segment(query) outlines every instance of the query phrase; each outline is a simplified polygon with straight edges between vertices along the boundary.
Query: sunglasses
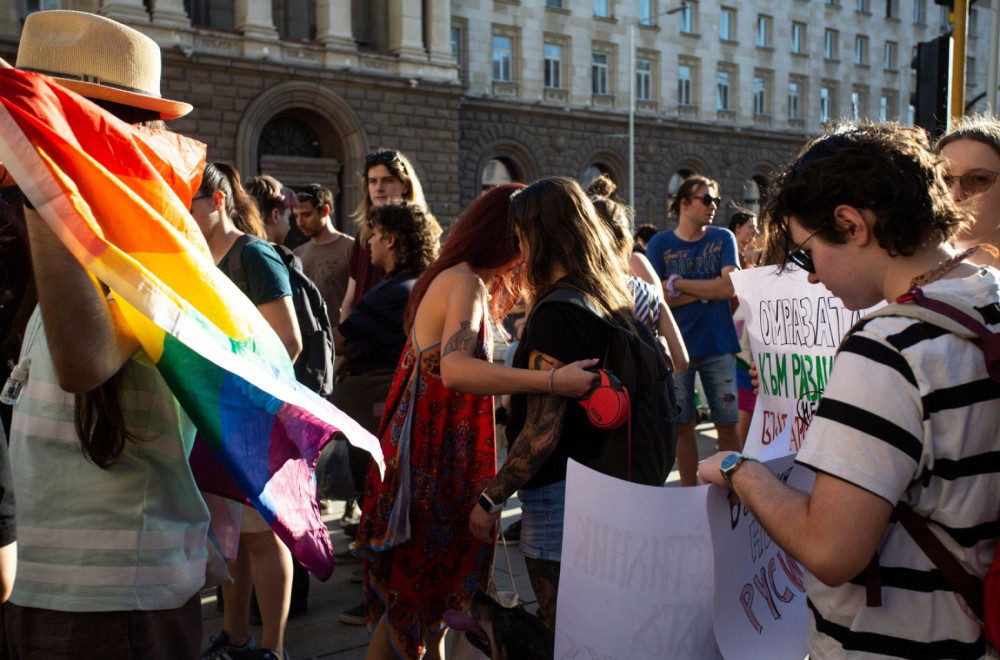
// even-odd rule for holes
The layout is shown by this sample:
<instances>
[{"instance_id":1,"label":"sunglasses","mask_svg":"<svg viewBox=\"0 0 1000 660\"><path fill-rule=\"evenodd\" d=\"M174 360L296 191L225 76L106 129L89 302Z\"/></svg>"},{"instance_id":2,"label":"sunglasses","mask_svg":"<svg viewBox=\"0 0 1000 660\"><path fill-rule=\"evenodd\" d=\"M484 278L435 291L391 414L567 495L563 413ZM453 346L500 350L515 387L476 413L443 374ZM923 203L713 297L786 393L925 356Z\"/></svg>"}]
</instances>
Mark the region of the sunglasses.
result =
<instances>
[{"instance_id":1,"label":"sunglasses","mask_svg":"<svg viewBox=\"0 0 1000 660\"><path fill-rule=\"evenodd\" d=\"M721 204L722 198L713 196L709 193L707 193L700 197L692 197L689 199L697 199L701 201L705 206L709 206L714 203L717 207Z\"/></svg>"},{"instance_id":2,"label":"sunglasses","mask_svg":"<svg viewBox=\"0 0 1000 660\"><path fill-rule=\"evenodd\" d=\"M398 162L402 163L398 152L393 150L383 151L369 154L365 156L365 164L380 163L389 163L398 161Z\"/></svg>"},{"instance_id":3,"label":"sunglasses","mask_svg":"<svg viewBox=\"0 0 1000 660\"><path fill-rule=\"evenodd\" d=\"M815 274L816 272L814 263L810 253L802 249L822 228L827 223L824 221L820 226L798 245L793 248L787 250L786 255L789 260L810 274Z\"/></svg>"},{"instance_id":4,"label":"sunglasses","mask_svg":"<svg viewBox=\"0 0 1000 660\"><path fill-rule=\"evenodd\" d=\"M982 170L973 170L959 177L946 174L943 178L945 184L949 189L953 188L955 182L957 181L963 194L968 197L982 194L991 189L1000 173L984 169Z\"/></svg>"}]
</instances>

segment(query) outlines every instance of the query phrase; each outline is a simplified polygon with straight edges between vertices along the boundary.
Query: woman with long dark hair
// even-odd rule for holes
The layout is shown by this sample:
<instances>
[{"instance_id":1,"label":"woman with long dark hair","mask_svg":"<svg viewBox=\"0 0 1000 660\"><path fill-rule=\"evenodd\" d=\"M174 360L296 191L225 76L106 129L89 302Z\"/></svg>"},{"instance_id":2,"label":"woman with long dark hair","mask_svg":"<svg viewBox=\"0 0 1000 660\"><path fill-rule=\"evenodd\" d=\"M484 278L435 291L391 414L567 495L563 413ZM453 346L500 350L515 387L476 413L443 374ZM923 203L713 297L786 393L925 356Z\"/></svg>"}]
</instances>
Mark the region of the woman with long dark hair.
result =
<instances>
[{"instance_id":1,"label":"woman with long dark hair","mask_svg":"<svg viewBox=\"0 0 1000 660\"><path fill-rule=\"evenodd\" d=\"M514 366L529 369L540 376L557 374L562 364L605 354L610 333L606 322L572 302L552 302L539 306L539 302L556 289L567 288L581 293L608 317L632 318L633 299L626 285L627 257L616 247L614 238L577 182L560 176L539 181L515 195L509 216L523 253L525 278L531 306L526 327L514 358ZM602 452L603 433L589 422L585 410L557 391L546 390L512 396L507 438L516 437L500 471L483 492L484 501L500 506L517 491L522 505L521 547L543 622L554 628L561 547L566 468L569 457L584 463ZM475 507L468 523L478 541L493 540L499 511Z\"/></svg>"},{"instance_id":2,"label":"woman with long dark hair","mask_svg":"<svg viewBox=\"0 0 1000 660\"><path fill-rule=\"evenodd\" d=\"M362 516L356 544L365 561L366 619L374 631L367 658L443 658L444 611L467 608L476 590L488 587L493 554L493 539L476 540L466 522L482 491L497 472L492 394L515 391L556 392L566 396L583 396L593 387L597 376L582 369L594 365L593 359L549 373L492 365L491 324L496 324L520 297L516 268L520 252L508 229L507 216L511 194L521 189L523 184L503 184L484 193L461 215L437 260L429 266L412 290L406 317L407 342L388 396L379 432L387 467L383 480L373 467L366 483Z\"/></svg>"}]
</instances>

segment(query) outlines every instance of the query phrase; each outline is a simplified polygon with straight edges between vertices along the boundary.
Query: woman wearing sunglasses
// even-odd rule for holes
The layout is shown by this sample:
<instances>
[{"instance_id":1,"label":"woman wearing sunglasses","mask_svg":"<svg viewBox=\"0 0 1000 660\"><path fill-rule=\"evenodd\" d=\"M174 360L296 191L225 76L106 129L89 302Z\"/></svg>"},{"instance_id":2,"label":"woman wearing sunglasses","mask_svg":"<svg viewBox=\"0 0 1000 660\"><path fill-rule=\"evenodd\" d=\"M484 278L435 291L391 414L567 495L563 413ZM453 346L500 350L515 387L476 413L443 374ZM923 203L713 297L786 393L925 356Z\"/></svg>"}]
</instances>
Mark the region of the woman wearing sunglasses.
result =
<instances>
[{"instance_id":1,"label":"woman wearing sunglasses","mask_svg":"<svg viewBox=\"0 0 1000 660\"><path fill-rule=\"evenodd\" d=\"M946 172L945 181L954 200L974 217L976 221L956 235L954 244L963 249L982 244L1000 247L1000 186L995 185L1000 171L1000 121L992 117L982 115L962 118L950 132L939 139L934 149L944 160ZM993 263L994 259L986 250L978 250L969 258L975 263Z\"/></svg>"}]
</instances>

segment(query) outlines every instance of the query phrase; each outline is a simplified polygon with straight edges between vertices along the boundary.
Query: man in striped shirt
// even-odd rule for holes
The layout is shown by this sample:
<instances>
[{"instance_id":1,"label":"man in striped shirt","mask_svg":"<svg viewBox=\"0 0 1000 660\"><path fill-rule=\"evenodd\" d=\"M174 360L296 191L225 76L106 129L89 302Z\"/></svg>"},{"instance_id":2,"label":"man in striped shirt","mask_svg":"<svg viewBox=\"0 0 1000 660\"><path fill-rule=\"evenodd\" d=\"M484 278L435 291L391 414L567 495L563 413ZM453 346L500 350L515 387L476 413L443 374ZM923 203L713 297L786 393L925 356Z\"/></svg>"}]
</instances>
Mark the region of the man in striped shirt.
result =
<instances>
[{"instance_id":1,"label":"man in striped shirt","mask_svg":"<svg viewBox=\"0 0 1000 660\"><path fill-rule=\"evenodd\" d=\"M720 453L700 464L700 479L731 487L778 544L808 568L809 652L815 658L865 657L982 658L988 653L981 625L962 597L891 514L897 502L907 502L969 574L984 577L1000 537L1000 477L995 460L1000 414L1000 385L989 378L981 348L969 341L929 323L906 317L888 316L864 320L843 340L832 375L797 459L818 472L811 495L785 487L762 465L739 455ZM968 217L950 199L938 160L929 153L925 134L917 128L887 125L842 126L810 142L778 179L778 188L768 205L768 235L773 244L852 309L867 309L882 300L894 301L918 284L928 297L949 298L971 308L992 331L1000 329L998 273L955 256L949 242ZM865 569L876 553L881 577L881 607L866 605Z\"/></svg>"}]
</instances>

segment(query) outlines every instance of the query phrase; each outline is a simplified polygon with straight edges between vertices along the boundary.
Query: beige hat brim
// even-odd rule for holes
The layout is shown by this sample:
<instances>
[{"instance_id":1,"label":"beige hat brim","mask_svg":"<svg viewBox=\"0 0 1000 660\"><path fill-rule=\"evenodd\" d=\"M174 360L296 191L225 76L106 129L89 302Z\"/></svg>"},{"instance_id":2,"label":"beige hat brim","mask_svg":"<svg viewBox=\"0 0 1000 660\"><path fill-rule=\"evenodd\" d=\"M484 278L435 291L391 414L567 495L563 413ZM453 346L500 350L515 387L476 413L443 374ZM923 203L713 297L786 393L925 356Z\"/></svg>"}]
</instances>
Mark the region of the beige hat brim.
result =
<instances>
[{"instance_id":1,"label":"beige hat brim","mask_svg":"<svg viewBox=\"0 0 1000 660\"><path fill-rule=\"evenodd\" d=\"M160 113L162 119L166 120L179 118L193 111L193 105L183 102L175 101L117 89L103 85L76 80L67 79L57 76L50 76L61 85L87 98L109 101Z\"/></svg>"}]
</instances>

